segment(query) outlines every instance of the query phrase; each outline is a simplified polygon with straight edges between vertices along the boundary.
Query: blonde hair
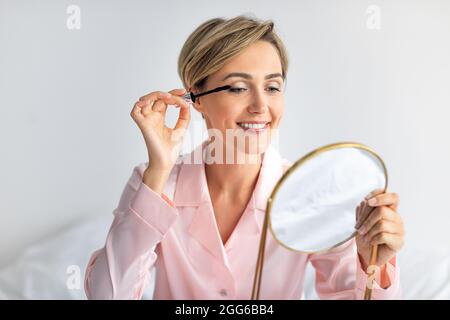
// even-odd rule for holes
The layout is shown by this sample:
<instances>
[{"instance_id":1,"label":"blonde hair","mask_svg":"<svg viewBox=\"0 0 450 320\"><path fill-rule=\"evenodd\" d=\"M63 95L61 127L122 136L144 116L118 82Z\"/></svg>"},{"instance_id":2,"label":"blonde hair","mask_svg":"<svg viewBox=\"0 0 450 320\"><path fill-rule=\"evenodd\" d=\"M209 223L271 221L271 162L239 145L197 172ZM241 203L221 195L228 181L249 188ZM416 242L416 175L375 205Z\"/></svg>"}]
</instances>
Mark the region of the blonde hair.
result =
<instances>
[{"instance_id":1,"label":"blonde hair","mask_svg":"<svg viewBox=\"0 0 450 320\"><path fill-rule=\"evenodd\" d=\"M284 79L286 78L288 66L288 58L286 49L282 41L273 30L274 24L272 20L262 21L246 16L241 15L227 20L220 18L214 18L206 21L196 28L187 39L183 46L178 59L178 73L186 90L191 90L193 87L203 91L208 76L222 68L226 63L239 54L250 45L259 40L266 41L274 45L279 55L282 68L282 74Z\"/></svg>"}]
</instances>

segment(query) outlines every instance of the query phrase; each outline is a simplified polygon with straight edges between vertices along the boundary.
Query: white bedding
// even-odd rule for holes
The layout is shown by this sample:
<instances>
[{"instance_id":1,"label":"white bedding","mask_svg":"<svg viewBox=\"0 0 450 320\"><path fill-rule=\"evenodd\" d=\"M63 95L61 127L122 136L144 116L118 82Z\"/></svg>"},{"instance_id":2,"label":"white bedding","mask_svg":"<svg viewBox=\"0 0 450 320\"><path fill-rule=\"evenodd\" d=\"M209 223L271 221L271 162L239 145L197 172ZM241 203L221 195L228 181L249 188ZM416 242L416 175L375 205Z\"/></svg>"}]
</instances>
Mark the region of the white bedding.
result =
<instances>
[{"instance_id":1,"label":"white bedding","mask_svg":"<svg viewBox=\"0 0 450 320\"><path fill-rule=\"evenodd\" d=\"M107 216L87 220L69 228L29 247L21 254L19 258L0 270L0 299L86 299L84 292L83 283L85 267L92 252L103 246L107 232L112 221L112 214ZM436 248L419 251L405 246L399 257L399 263L401 267L401 280L404 299L450 299L450 251ZM314 272L312 267L308 267L305 282L304 299L317 299L314 287ZM144 295L143 299L151 299L155 283L151 282Z\"/></svg>"}]
</instances>

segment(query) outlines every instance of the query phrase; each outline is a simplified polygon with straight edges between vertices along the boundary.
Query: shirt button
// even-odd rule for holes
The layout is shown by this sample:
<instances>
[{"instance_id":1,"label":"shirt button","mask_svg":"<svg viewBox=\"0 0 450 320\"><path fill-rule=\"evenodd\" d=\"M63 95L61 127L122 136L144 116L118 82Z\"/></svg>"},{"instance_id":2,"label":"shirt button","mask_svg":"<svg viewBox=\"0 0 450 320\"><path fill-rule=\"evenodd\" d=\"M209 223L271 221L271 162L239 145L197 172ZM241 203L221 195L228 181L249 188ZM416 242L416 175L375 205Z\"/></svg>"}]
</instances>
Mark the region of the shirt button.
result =
<instances>
[{"instance_id":1,"label":"shirt button","mask_svg":"<svg viewBox=\"0 0 450 320\"><path fill-rule=\"evenodd\" d=\"M223 289L220 290L220 295L223 296L227 296L227 290Z\"/></svg>"}]
</instances>

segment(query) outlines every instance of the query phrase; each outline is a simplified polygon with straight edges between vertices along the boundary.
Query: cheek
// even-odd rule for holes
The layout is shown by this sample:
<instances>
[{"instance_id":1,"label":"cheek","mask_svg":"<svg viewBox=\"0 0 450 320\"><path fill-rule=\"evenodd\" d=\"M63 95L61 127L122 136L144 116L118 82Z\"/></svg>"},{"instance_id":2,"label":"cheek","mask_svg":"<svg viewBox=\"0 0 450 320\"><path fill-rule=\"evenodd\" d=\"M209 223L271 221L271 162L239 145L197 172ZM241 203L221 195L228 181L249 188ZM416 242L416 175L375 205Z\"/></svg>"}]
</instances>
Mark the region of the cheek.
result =
<instances>
[{"instance_id":1,"label":"cheek","mask_svg":"<svg viewBox=\"0 0 450 320\"><path fill-rule=\"evenodd\" d=\"M277 123L283 115L284 111L284 104L282 103L283 104L276 105L271 108L270 111L272 115L273 119L275 119Z\"/></svg>"},{"instance_id":2,"label":"cheek","mask_svg":"<svg viewBox=\"0 0 450 320\"><path fill-rule=\"evenodd\" d=\"M214 102L215 101L208 101L207 106L205 103L204 110L204 111L208 118L215 122L223 116L225 108L224 108L223 104Z\"/></svg>"},{"instance_id":3,"label":"cheek","mask_svg":"<svg viewBox=\"0 0 450 320\"><path fill-rule=\"evenodd\" d=\"M214 118L214 123L218 125L226 125L235 124L235 123L242 113L242 110L240 110L237 107L233 108L233 107L229 105L225 105L221 104L223 105L216 105L213 111L212 109L210 115L213 120Z\"/></svg>"}]
</instances>

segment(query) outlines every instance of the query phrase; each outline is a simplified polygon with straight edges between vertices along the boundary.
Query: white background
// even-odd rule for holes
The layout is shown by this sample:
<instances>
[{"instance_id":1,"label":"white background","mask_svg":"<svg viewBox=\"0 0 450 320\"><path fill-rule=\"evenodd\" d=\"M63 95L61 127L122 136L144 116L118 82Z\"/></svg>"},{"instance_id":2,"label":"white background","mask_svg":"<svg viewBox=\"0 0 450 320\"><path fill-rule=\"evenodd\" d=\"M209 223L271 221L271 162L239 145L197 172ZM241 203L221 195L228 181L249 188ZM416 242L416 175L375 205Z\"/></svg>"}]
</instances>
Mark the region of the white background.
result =
<instances>
[{"instance_id":1,"label":"white background","mask_svg":"<svg viewBox=\"0 0 450 320\"><path fill-rule=\"evenodd\" d=\"M181 86L176 67L178 54L186 38L199 24L212 17L230 17L247 13L263 19L272 19L279 34L286 44L290 56L285 115L282 123L280 147L282 155L293 160L321 145L344 140L358 141L371 146L383 157L388 167L391 189L401 195L400 213L404 216L407 229L406 244L410 249L450 244L450 216L448 207L450 148L447 140L450 136L450 62L450 1L341 1L135 1L0 1L0 265L6 264L28 245L84 218L112 214L125 184L136 164L147 161L146 149L139 131L129 115L132 105L142 95L155 90L167 91ZM68 30L66 8L73 3L81 8L81 30ZM376 5L381 11L380 30L367 28L368 5ZM169 123L173 123L177 113L170 112ZM192 125L202 119L195 113Z\"/></svg>"}]
</instances>

